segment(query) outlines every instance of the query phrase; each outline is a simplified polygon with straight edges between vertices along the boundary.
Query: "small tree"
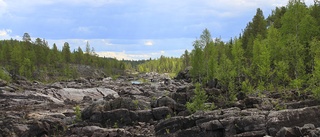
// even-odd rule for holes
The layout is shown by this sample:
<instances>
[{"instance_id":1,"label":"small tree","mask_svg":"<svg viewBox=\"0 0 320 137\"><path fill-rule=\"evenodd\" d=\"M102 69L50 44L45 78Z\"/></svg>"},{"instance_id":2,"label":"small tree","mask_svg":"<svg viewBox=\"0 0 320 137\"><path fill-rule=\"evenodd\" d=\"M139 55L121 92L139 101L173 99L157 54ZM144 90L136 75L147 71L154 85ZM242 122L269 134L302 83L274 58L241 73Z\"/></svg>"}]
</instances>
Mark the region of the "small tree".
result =
<instances>
[{"instance_id":1,"label":"small tree","mask_svg":"<svg viewBox=\"0 0 320 137\"><path fill-rule=\"evenodd\" d=\"M200 83L196 83L195 86L196 87L194 91L195 95L192 99L192 101L191 102L187 102L186 106L188 110L192 112L193 113L199 110L207 110L213 108L214 108L214 104L211 104L213 105L209 107L205 105L205 103L208 99L208 96L204 90L200 87Z\"/></svg>"},{"instance_id":2,"label":"small tree","mask_svg":"<svg viewBox=\"0 0 320 137\"><path fill-rule=\"evenodd\" d=\"M24 33L22 40L27 42L31 42L31 38L29 34L28 33Z\"/></svg>"}]
</instances>

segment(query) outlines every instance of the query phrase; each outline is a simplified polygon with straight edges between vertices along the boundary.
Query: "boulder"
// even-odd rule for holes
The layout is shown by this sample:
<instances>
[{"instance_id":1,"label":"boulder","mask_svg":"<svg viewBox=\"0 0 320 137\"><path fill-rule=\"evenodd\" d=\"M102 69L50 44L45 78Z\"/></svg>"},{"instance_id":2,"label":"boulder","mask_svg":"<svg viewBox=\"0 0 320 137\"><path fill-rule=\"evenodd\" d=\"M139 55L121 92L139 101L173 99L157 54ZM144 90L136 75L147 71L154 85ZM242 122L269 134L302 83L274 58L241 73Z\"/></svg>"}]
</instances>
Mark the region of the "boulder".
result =
<instances>
[{"instance_id":1,"label":"boulder","mask_svg":"<svg viewBox=\"0 0 320 137\"><path fill-rule=\"evenodd\" d=\"M185 129L191 128L195 126L196 126L195 119L191 118L183 117L173 117L163 121L159 122L155 127L156 135L158 136L162 135L167 134L168 131L170 131L170 133L174 133L178 131L187 130ZM186 134L184 133L179 133L182 134ZM201 130L197 130L199 131ZM200 132L196 132L198 133Z\"/></svg>"},{"instance_id":2,"label":"boulder","mask_svg":"<svg viewBox=\"0 0 320 137\"><path fill-rule=\"evenodd\" d=\"M249 97L244 100L244 105L245 103L246 108L256 108L262 103L262 99L257 97Z\"/></svg>"},{"instance_id":3,"label":"boulder","mask_svg":"<svg viewBox=\"0 0 320 137\"><path fill-rule=\"evenodd\" d=\"M155 120L159 120L164 119L167 117L169 117L173 116L173 112L172 109L171 109L167 107L156 107L158 108L154 108L152 109L152 113L153 115Z\"/></svg>"},{"instance_id":4,"label":"boulder","mask_svg":"<svg viewBox=\"0 0 320 137\"><path fill-rule=\"evenodd\" d=\"M304 135L302 134L299 127L295 127L291 128L284 127L280 129L281 130L277 132L276 137L299 137Z\"/></svg>"},{"instance_id":5,"label":"boulder","mask_svg":"<svg viewBox=\"0 0 320 137\"><path fill-rule=\"evenodd\" d=\"M82 100L84 102L91 102L92 100L93 99L89 96L84 96Z\"/></svg>"},{"instance_id":6,"label":"boulder","mask_svg":"<svg viewBox=\"0 0 320 137\"><path fill-rule=\"evenodd\" d=\"M0 87L2 87L7 86L7 82L1 79L0 80Z\"/></svg>"},{"instance_id":7,"label":"boulder","mask_svg":"<svg viewBox=\"0 0 320 137\"><path fill-rule=\"evenodd\" d=\"M102 120L100 122L101 124L106 126L109 127L121 127L129 125L133 125L134 123L134 122L138 121L138 116L134 111L130 111L127 109L115 109L117 110L107 111L102 113Z\"/></svg>"},{"instance_id":8,"label":"boulder","mask_svg":"<svg viewBox=\"0 0 320 137\"><path fill-rule=\"evenodd\" d=\"M187 93L175 92L171 94L170 97L176 101L178 103L182 104L186 104L189 99L190 101L190 98Z\"/></svg>"},{"instance_id":9,"label":"boulder","mask_svg":"<svg viewBox=\"0 0 320 137\"><path fill-rule=\"evenodd\" d=\"M310 123L308 124L313 124L317 127L319 127L320 125L319 120L320 122L320 116L319 109L320 111L320 106L315 106L313 107L308 107L297 109L289 109L278 111L271 111L267 117L267 120L266 125L271 136L275 136L279 130L283 127L302 126L305 124ZM287 131L292 129L281 129Z\"/></svg>"},{"instance_id":10,"label":"boulder","mask_svg":"<svg viewBox=\"0 0 320 137\"><path fill-rule=\"evenodd\" d=\"M179 80L183 80L190 83L191 81L192 83L192 78L190 74L190 70L193 68L190 66L184 69L184 70L179 72L175 78L175 79Z\"/></svg>"},{"instance_id":11,"label":"boulder","mask_svg":"<svg viewBox=\"0 0 320 137\"><path fill-rule=\"evenodd\" d=\"M138 121L141 122L152 122L150 121L154 119L154 118L153 114L151 110L140 110L136 111L136 113L138 117Z\"/></svg>"},{"instance_id":12,"label":"boulder","mask_svg":"<svg viewBox=\"0 0 320 137\"><path fill-rule=\"evenodd\" d=\"M82 101L84 96L89 96L93 99L101 99L106 96L111 95L112 95L116 98L119 97L118 93L113 90L106 88L102 88L98 87L100 88L85 88L81 89L71 88L65 88L57 90L55 93L51 93L53 94L57 94L55 95L59 96L59 99L65 100L67 99L80 102L81 101Z\"/></svg>"},{"instance_id":13,"label":"boulder","mask_svg":"<svg viewBox=\"0 0 320 137\"><path fill-rule=\"evenodd\" d=\"M246 116L238 118L240 119L235 119L235 121L234 122L237 133L241 133L253 131L259 131L263 130L264 131L266 130L266 126L265 124L266 122L265 115L253 115L249 116Z\"/></svg>"},{"instance_id":14,"label":"boulder","mask_svg":"<svg viewBox=\"0 0 320 137\"><path fill-rule=\"evenodd\" d=\"M177 114L181 112L186 110L186 106L182 104L178 103L176 103L176 101L171 98L167 96L163 96L161 97L156 100L151 102L151 107L153 108L165 106L169 108L174 112Z\"/></svg>"},{"instance_id":15,"label":"boulder","mask_svg":"<svg viewBox=\"0 0 320 137\"><path fill-rule=\"evenodd\" d=\"M105 106L107 103L107 101L101 100L98 101L93 102L91 105L90 105L82 110L81 115L83 120L85 120L90 119L90 118L93 114L97 114L99 112L101 116L101 111L103 111Z\"/></svg>"}]
</instances>

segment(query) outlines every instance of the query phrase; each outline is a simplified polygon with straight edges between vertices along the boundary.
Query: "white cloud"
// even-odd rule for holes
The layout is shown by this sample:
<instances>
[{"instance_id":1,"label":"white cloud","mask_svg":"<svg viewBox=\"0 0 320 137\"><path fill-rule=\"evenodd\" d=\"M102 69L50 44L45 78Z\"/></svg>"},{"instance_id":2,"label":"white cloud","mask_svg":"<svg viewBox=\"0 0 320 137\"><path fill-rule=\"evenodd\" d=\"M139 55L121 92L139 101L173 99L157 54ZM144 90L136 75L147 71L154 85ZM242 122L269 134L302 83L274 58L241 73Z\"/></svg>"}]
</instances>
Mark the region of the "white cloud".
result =
<instances>
[{"instance_id":1,"label":"white cloud","mask_svg":"<svg viewBox=\"0 0 320 137\"><path fill-rule=\"evenodd\" d=\"M145 59L154 58L152 59L159 58L161 54L162 55L163 55L167 52L165 51L161 51L155 52L145 53L145 51L140 51L138 54L137 52L133 53L126 53L125 51L119 52L114 52L103 51L99 52L95 52L97 53L99 57L106 57L115 58L119 60L123 60L121 59L128 60L141 60ZM179 55L182 50L174 50L169 52L178 52ZM168 55L166 56L171 56L169 55Z\"/></svg>"},{"instance_id":2,"label":"white cloud","mask_svg":"<svg viewBox=\"0 0 320 137\"><path fill-rule=\"evenodd\" d=\"M153 41L145 41L144 45L147 46L153 46L154 45Z\"/></svg>"},{"instance_id":3,"label":"white cloud","mask_svg":"<svg viewBox=\"0 0 320 137\"><path fill-rule=\"evenodd\" d=\"M106 57L115 58L119 60L123 60L121 59L128 60L136 60L150 58L151 56L152 55L142 54L128 54L124 51L120 52L112 52L104 51L106 52L101 51L103 52L95 52L97 53L99 57Z\"/></svg>"},{"instance_id":4,"label":"white cloud","mask_svg":"<svg viewBox=\"0 0 320 137\"><path fill-rule=\"evenodd\" d=\"M10 33L12 33L12 30L8 29L3 29L1 30L0 31L0 39L7 39L11 38Z\"/></svg>"}]
</instances>

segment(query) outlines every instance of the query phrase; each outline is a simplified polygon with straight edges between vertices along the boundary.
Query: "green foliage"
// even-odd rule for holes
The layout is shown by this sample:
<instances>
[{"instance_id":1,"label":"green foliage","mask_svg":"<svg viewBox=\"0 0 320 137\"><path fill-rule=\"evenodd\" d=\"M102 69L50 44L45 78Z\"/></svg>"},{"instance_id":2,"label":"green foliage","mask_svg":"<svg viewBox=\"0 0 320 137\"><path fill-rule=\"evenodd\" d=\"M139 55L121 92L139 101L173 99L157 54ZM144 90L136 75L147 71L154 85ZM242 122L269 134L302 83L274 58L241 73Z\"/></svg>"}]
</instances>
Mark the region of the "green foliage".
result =
<instances>
[{"instance_id":1,"label":"green foliage","mask_svg":"<svg viewBox=\"0 0 320 137\"><path fill-rule=\"evenodd\" d=\"M75 114L76 116L76 120L75 121L77 122L82 121L81 112L80 106L78 104L74 109Z\"/></svg>"},{"instance_id":2,"label":"green foliage","mask_svg":"<svg viewBox=\"0 0 320 137\"><path fill-rule=\"evenodd\" d=\"M242 91L243 91L248 94L248 93L252 93L254 89L253 86L252 87L248 79L242 82Z\"/></svg>"},{"instance_id":3,"label":"green foliage","mask_svg":"<svg viewBox=\"0 0 320 137\"><path fill-rule=\"evenodd\" d=\"M136 109L140 108L139 107L139 100L132 100L133 103Z\"/></svg>"},{"instance_id":4,"label":"green foliage","mask_svg":"<svg viewBox=\"0 0 320 137\"><path fill-rule=\"evenodd\" d=\"M288 5L284 7L277 7L266 20L261 9L257 9L256 15L252 19L247 25L240 37L232 39L228 42L222 42L218 39L212 41L210 33L206 28L202 33L199 38L193 44L193 49L190 55L190 64L193 68L191 74L193 78L193 82L200 82L203 86L210 80L217 79L220 89L223 91L220 96L226 101L236 101L235 95L241 90L247 94L255 93L262 94L266 90L286 91L291 90L297 90L298 94L305 91L312 92L316 98L320 98L320 83L319 85L320 77L320 26L320 5L315 5L307 7L303 1L289 0Z\"/></svg>"},{"instance_id":5,"label":"green foliage","mask_svg":"<svg viewBox=\"0 0 320 137\"><path fill-rule=\"evenodd\" d=\"M170 134L170 129L164 129L166 130L166 134Z\"/></svg>"},{"instance_id":6,"label":"green foliage","mask_svg":"<svg viewBox=\"0 0 320 137\"><path fill-rule=\"evenodd\" d=\"M111 76L112 80L116 80L121 76L119 75L113 75Z\"/></svg>"},{"instance_id":7,"label":"green foliage","mask_svg":"<svg viewBox=\"0 0 320 137\"><path fill-rule=\"evenodd\" d=\"M8 82L12 81L11 80L11 78L6 72L5 74L4 70L0 69L0 79L4 80Z\"/></svg>"},{"instance_id":8,"label":"green foliage","mask_svg":"<svg viewBox=\"0 0 320 137\"><path fill-rule=\"evenodd\" d=\"M118 122L115 122L113 126L113 128L119 128Z\"/></svg>"},{"instance_id":9,"label":"green foliage","mask_svg":"<svg viewBox=\"0 0 320 137\"><path fill-rule=\"evenodd\" d=\"M112 75L116 75L122 73L126 68L126 63L118 61L119 60L108 58L102 58L95 55L94 51L90 51L91 54L85 55L80 47L72 53L70 50L70 46L66 41L61 52L54 43L50 50L46 41L39 38L36 39L34 43L29 40L28 36L26 36L26 40L22 41L14 40L0 40L0 65L8 71L14 80L18 76L22 76L30 80L39 80L45 82L49 82L57 80L75 78L79 77L82 74L78 72L77 66L84 66L104 70L106 74ZM3 79L11 80L3 75L2 74Z\"/></svg>"},{"instance_id":10,"label":"green foliage","mask_svg":"<svg viewBox=\"0 0 320 137\"><path fill-rule=\"evenodd\" d=\"M198 83L195 84L196 87L194 91L195 94L194 97L193 97L191 102L187 102L186 106L189 111L193 113L199 110L209 110L210 108L214 108L213 106L209 106L209 107L205 105L205 101L206 103L208 99L208 96L204 90L202 89L200 84Z\"/></svg>"},{"instance_id":11,"label":"green foliage","mask_svg":"<svg viewBox=\"0 0 320 137\"><path fill-rule=\"evenodd\" d=\"M166 119L165 117L166 120L171 118L172 117L171 114L166 115Z\"/></svg>"},{"instance_id":12,"label":"green foliage","mask_svg":"<svg viewBox=\"0 0 320 137\"><path fill-rule=\"evenodd\" d=\"M158 59L152 60L151 59L139 65L137 65L137 68L139 72L150 72L167 73L172 73L177 74L181 69L183 62L182 64L182 59L178 58L168 57L162 56Z\"/></svg>"}]
</instances>

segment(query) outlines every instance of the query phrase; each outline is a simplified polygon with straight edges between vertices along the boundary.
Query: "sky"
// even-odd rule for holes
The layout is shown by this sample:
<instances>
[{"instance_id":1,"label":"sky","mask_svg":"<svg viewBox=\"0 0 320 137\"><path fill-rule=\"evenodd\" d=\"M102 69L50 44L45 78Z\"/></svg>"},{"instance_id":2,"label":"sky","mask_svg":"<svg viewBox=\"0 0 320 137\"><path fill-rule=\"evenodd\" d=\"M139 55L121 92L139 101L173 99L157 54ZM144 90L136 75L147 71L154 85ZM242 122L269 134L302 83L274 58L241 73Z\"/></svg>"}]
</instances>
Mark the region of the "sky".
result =
<instances>
[{"instance_id":1,"label":"sky","mask_svg":"<svg viewBox=\"0 0 320 137\"><path fill-rule=\"evenodd\" d=\"M228 41L231 38L239 35L256 13L256 8L261 8L266 18L276 6L285 6L289 0L234 0L230 1L226 0L39 0L0 0L0 39L15 39L22 40L23 33L29 33L33 40L40 38L45 39L51 48L54 42L61 50L64 42L68 42L72 50L80 47L84 50L88 41L98 55L102 57L114 57L118 59L137 60L142 59L157 58L162 55L176 57L180 57L185 50L192 50L193 41L200 37L201 33L205 28L209 29L213 38L220 38L224 41ZM313 4L313 0L304 0L307 5Z\"/></svg>"}]
</instances>

